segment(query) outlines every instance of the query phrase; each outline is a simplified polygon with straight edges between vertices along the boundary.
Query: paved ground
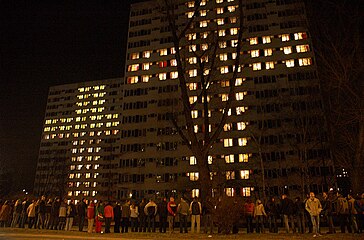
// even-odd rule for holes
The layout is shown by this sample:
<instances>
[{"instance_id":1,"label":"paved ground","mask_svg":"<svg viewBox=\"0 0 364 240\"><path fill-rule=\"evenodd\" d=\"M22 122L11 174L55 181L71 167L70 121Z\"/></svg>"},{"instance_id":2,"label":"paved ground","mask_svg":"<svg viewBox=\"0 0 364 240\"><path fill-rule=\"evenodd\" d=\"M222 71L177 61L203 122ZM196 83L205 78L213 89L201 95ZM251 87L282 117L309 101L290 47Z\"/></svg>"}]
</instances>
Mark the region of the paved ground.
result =
<instances>
[{"instance_id":1,"label":"paved ground","mask_svg":"<svg viewBox=\"0 0 364 240\"><path fill-rule=\"evenodd\" d=\"M85 232L71 231L70 232L45 230L9 228L0 228L0 240L46 240L50 239L59 240L93 240L95 239L100 240L129 239L156 239L160 240L175 239L183 239L187 240L196 239L247 239L270 240L285 240L283 239L292 240L290 239L296 240L313 239L312 234L303 234L305 235L280 233L278 234L251 234L241 233L234 235L220 235L216 234L209 236L206 234L186 234L174 233L172 234L168 233L164 234L158 233L137 233L117 234L113 233L107 234L97 234L95 233L89 234ZM364 234L350 234L327 234L320 237L317 239L338 240L364 240Z\"/></svg>"}]
</instances>

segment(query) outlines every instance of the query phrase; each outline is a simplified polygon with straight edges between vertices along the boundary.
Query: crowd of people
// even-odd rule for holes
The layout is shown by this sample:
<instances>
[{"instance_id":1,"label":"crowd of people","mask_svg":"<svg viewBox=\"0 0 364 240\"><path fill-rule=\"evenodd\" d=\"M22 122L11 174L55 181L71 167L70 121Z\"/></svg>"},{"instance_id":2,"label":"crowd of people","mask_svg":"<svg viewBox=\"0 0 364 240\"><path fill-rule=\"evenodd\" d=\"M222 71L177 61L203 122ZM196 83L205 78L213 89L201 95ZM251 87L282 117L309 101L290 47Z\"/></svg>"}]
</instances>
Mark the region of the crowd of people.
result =
<instances>
[{"instance_id":1,"label":"crowd of people","mask_svg":"<svg viewBox=\"0 0 364 240\"><path fill-rule=\"evenodd\" d=\"M79 231L83 231L87 224L87 232L110 233L113 222L113 232L117 233L138 232L155 232L158 227L160 233L174 232L177 225L180 233L188 233L189 225L191 233L200 233L202 222L204 233L212 234L220 231L216 223L215 212L219 210L219 205L222 199L207 198L202 204L196 196L189 204L182 196L177 203L174 197L164 198L157 202L153 199L137 201L133 199L128 199L122 202L116 201L100 201L83 199L75 203L74 199L47 198L43 196L38 199L30 199L26 198L12 201L0 201L0 227L23 228L32 228L70 231L75 224ZM291 200L287 195L283 194L280 199L272 197L265 203L258 199L254 202L249 198L233 203L241 206L230 206L236 209L241 209L237 224L233 224L232 233L237 233L239 227L246 227L246 233L253 233L255 228L255 233L265 233L266 228L272 233L278 233L279 227L283 228L288 233L312 233L314 237L321 236L320 223L324 222L328 228L327 234L336 234L335 223L339 223L341 233L363 233L364 225L364 193L355 197L351 194L344 198L340 193L324 192L319 200L312 191L306 199L296 198Z\"/></svg>"}]
</instances>

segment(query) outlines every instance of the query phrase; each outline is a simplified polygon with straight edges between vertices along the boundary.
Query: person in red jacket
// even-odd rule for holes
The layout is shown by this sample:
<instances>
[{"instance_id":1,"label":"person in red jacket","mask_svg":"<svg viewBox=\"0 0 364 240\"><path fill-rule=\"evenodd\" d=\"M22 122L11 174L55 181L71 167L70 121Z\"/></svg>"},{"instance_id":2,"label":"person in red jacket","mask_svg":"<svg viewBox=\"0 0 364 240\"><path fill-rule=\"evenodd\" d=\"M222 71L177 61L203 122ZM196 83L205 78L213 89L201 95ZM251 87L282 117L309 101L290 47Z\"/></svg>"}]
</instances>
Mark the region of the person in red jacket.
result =
<instances>
[{"instance_id":1,"label":"person in red jacket","mask_svg":"<svg viewBox=\"0 0 364 240\"><path fill-rule=\"evenodd\" d=\"M107 202L104 208L105 225L105 233L110 233L110 228L111 222L113 219L114 218L113 207L110 202Z\"/></svg>"},{"instance_id":2,"label":"person in red jacket","mask_svg":"<svg viewBox=\"0 0 364 240\"><path fill-rule=\"evenodd\" d=\"M88 226L88 233L92 233L93 231L93 227L95 215L95 206L93 201L91 200L87 208L87 212Z\"/></svg>"}]
</instances>

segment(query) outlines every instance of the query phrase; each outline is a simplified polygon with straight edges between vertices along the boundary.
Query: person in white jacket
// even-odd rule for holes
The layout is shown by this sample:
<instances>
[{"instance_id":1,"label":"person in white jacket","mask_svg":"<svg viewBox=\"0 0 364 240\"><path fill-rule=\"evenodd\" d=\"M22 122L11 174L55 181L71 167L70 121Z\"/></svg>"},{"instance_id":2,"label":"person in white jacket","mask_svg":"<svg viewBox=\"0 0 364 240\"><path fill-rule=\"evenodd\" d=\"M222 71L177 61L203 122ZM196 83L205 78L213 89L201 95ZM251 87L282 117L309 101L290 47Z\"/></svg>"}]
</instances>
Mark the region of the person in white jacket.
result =
<instances>
[{"instance_id":1,"label":"person in white jacket","mask_svg":"<svg viewBox=\"0 0 364 240\"><path fill-rule=\"evenodd\" d=\"M27 210L28 222L28 228L32 228L35 223L36 211L36 204L35 200L32 200L32 203L28 206Z\"/></svg>"}]
</instances>

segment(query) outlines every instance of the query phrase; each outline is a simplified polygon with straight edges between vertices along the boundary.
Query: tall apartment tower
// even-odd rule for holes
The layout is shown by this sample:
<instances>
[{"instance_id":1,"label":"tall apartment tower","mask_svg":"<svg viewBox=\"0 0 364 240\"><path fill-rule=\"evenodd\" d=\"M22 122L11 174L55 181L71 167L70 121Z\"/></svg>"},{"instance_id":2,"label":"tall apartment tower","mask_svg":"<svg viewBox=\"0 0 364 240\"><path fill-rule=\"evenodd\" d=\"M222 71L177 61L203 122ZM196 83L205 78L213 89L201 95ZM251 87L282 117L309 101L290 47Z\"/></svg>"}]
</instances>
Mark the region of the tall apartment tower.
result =
<instances>
[{"instance_id":1,"label":"tall apartment tower","mask_svg":"<svg viewBox=\"0 0 364 240\"><path fill-rule=\"evenodd\" d=\"M111 170L115 168L113 159L117 157L120 151L115 143L120 140L121 111L120 107L123 98L122 87L123 82L121 78L63 85L51 87L49 92L41 141L34 188L35 194L42 195L42 194L76 198L101 196L105 198L113 196L112 187L118 180Z\"/></svg>"},{"instance_id":2,"label":"tall apartment tower","mask_svg":"<svg viewBox=\"0 0 364 240\"><path fill-rule=\"evenodd\" d=\"M211 150L209 158L212 166L222 160L224 164L224 192L230 196L238 194L244 196L261 195L264 189L267 195L278 195L284 193L299 195L309 190L321 192L334 184L333 174L334 168L326 142L325 126L321 109L321 105L314 53L306 22L304 4L298 0L265 0L243 1L244 29L239 29L239 21L238 0L201 0L196 7L197 0L175 1L174 13L177 21L181 26L196 16L195 20L185 35L185 46L191 54L184 60L189 77L190 98L192 103L197 94L192 92L198 88L197 71L194 67L200 61L193 53L205 50L212 44L207 37L213 29L220 39L216 57L219 74L215 77L214 84L220 86L211 98L218 99L220 103L226 101L228 90L227 76L232 73L235 57L234 51L239 31L243 31L243 35L240 68L236 81L236 98L223 131ZM117 197L144 197L152 195L168 195L177 192L188 192L193 196L199 194L198 182L199 174L195 158L183 143L172 122L171 115L181 110L178 75L176 66L175 51L164 8L159 4L164 1L148 1L131 5L125 77L119 164L119 183L117 187ZM201 116L200 111L190 112L198 120ZM218 103L211 111L219 111ZM200 131L196 125L196 132Z\"/></svg>"}]
</instances>

